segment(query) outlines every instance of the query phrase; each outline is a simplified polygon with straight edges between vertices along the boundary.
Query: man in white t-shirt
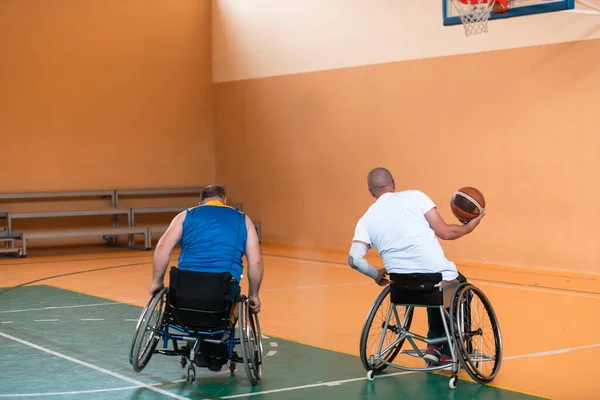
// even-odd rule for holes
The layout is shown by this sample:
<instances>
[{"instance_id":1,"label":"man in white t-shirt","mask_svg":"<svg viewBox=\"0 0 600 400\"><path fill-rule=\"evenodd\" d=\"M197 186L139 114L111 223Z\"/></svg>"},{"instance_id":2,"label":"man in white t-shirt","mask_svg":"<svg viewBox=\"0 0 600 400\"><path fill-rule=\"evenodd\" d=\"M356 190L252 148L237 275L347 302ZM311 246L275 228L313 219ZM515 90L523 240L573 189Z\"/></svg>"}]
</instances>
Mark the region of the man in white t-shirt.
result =
<instances>
[{"instance_id":1,"label":"man in white t-shirt","mask_svg":"<svg viewBox=\"0 0 600 400\"><path fill-rule=\"evenodd\" d=\"M348 264L353 268L374 279L377 284L384 286L388 284L387 273L442 273L444 286L467 280L457 270L455 264L446 259L442 248L436 237L445 240L455 240L473 231L485 213L463 225L447 224L438 212L435 205L428 196L418 190L395 191L395 182L390 172L384 168L376 168L369 172L367 179L369 191L376 200L358 221L348 258ZM437 365L450 361L450 350L448 346L437 346L429 345L424 358L429 365ZM429 339L437 338L445 336L442 319L438 309L428 307ZM383 260L384 268L376 269L364 258L371 247L376 248Z\"/></svg>"}]
</instances>

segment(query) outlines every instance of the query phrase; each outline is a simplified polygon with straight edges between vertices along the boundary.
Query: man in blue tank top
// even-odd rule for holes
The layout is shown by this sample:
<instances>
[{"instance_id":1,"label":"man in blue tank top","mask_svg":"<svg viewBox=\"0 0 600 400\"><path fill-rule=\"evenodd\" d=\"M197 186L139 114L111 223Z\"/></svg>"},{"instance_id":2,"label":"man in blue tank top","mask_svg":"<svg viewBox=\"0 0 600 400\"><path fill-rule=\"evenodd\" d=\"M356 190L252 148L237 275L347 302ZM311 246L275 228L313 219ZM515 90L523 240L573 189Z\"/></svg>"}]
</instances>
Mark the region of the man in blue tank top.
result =
<instances>
[{"instance_id":1,"label":"man in blue tank top","mask_svg":"<svg viewBox=\"0 0 600 400\"><path fill-rule=\"evenodd\" d=\"M240 211L226 205L226 194L223 186L211 185L203 189L199 206L187 209L176 216L165 233L158 242L153 259L153 279L149 291L151 295L164 287L164 278L172 252L177 244L182 244L177 267L182 270L217 273L230 272L238 284L241 279L243 270L243 255L247 257L248 267L249 291L248 296L251 310L257 314L260 310L259 290L263 274L263 264L257 232L251 219ZM240 285L234 285L238 291Z\"/></svg>"},{"instance_id":2,"label":"man in blue tank top","mask_svg":"<svg viewBox=\"0 0 600 400\"><path fill-rule=\"evenodd\" d=\"M231 294L232 298L240 292L239 283L242 277L244 254L248 260L249 302L251 311L255 313L260 312L259 290L263 274L263 264L257 232L250 218L237 210L226 205L226 192L221 186L211 185L201 191L201 201L198 206L185 210L173 219L168 229L158 242L153 259L153 278L149 291L151 295L164 288L164 278L173 250L178 243L182 245L177 267L182 270L215 273L230 272L233 278ZM228 349L226 345L202 342L199 349L200 353L195 363L200 367L207 367L213 371L220 371L227 359ZM185 351L191 351L191 345L187 344Z\"/></svg>"}]
</instances>

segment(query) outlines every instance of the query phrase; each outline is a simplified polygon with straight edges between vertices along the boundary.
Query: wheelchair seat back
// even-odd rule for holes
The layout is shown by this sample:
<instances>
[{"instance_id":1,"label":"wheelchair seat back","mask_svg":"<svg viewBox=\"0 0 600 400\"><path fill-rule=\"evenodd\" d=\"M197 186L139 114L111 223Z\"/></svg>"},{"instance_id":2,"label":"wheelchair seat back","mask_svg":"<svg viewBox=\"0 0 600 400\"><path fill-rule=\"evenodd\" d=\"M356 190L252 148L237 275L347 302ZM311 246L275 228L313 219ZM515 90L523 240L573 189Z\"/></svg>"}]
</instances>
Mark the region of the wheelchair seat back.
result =
<instances>
[{"instance_id":1,"label":"wheelchair seat back","mask_svg":"<svg viewBox=\"0 0 600 400\"><path fill-rule=\"evenodd\" d=\"M390 273L390 290L391 302L398 305L411 306L435 307L444 305L444 296L442 288L442 282L443 278L441 273L424 273L402 274Z\"/></svg>"},{"instance_id":2,"label":"wheelchair seat back","mask_svg":"<svg viewBox=\"0 0 600 400\"><path fill-rule=\"evenodd\" d=\"M233 279L230 273L209 273L181 270L172 266L170 273L170 284L168 296L168 304L172 318L176 324L189 329L225 328L229 323L232 306L234 302L230 297L231 284Z\"/></svg>"}]
</instances>

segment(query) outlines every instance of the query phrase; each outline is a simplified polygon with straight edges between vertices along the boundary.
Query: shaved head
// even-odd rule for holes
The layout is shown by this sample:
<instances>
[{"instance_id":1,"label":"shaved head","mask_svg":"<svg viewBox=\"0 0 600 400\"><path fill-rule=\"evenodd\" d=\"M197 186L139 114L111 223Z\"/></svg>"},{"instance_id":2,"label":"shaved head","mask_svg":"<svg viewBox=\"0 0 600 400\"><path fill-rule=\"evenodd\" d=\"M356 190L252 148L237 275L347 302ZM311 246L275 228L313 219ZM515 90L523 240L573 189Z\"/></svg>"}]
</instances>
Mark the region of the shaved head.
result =
<instances>
[{"instance_id":1,"label":"shaved head","mask_svg":"<svg viewBox=\"0 0 600 400\"><path fill-rule=\"evenodd\" d=\"M367 176L367 185L373 196L378 197L385 193L389 192L393 192L395 189L395 185L393 177L389 170L382 167L378 167L370 171Z\"/></svg>"}]
</instances>

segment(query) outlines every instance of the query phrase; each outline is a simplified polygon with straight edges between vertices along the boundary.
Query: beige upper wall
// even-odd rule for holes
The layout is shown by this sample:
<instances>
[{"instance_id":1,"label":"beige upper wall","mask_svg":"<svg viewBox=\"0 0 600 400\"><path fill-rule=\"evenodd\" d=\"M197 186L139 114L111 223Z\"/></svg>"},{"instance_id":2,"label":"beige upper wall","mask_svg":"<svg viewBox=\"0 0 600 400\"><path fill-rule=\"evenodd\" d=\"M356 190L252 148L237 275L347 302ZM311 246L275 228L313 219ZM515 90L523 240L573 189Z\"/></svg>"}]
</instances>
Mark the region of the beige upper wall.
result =
<instances>
[{"instance_id":1,"label":"beige upper wall","mask_svg":"<svg viewBox=\"0 0 600 400\"><path fill-rule=\"evenodd\" d=\"M441 0L408 1L398 0L213 0L213 82L222 82L347 67L442 56L600 38L600 16L568 12L556 12L489 22L489 34L465 38L463 26L443 27Z\"/></svg>"}]
</instances>

